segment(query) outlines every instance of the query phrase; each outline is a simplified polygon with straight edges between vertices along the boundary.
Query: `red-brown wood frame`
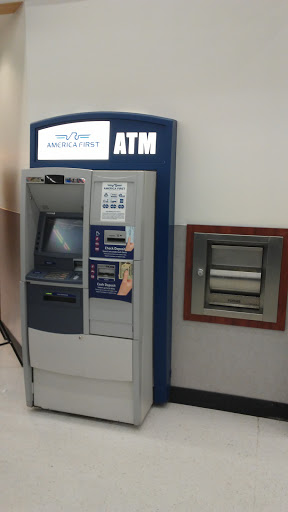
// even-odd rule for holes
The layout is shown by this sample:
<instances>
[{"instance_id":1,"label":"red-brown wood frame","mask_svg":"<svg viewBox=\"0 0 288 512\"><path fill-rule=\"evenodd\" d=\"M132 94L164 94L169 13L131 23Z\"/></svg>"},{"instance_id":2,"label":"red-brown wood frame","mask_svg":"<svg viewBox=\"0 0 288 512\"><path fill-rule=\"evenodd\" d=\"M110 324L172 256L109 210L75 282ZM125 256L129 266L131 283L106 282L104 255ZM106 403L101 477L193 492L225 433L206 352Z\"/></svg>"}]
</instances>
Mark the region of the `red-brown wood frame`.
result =
<instances>
[{"instance_id":1,"label":"red-brown wood frame","mask_svg":"<svg viewBox=\"0 0 288 512\"><path fill-rule=\"evenodd\" d=\"M184 320L188 320L212 323L268 329L277 330L285 330L286 311L288 283L288 229L274 228L231 227L225 226L187 225L186 250L185 280L184 291ZM281 268L280 283L279 289L277 323L243 319L193 314L191 312L192 278L193 260L194 236L195 232L200 233L208 233L249 235L272 236L278 236L283 237L283 244Z\"/></svg>"}]
</instances>

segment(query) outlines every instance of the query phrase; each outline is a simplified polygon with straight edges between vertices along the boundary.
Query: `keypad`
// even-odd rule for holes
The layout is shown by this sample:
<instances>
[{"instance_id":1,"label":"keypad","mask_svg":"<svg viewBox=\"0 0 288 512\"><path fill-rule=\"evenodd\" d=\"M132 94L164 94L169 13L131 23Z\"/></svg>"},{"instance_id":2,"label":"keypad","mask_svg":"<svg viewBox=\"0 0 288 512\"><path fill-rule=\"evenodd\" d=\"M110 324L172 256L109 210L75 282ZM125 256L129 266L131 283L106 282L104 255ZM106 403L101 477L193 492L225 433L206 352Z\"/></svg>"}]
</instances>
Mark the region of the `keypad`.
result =
<instances>
[{"instance_id":1,"label":"keypad","mask_svg":"<svg viewBox=\"0 0 288 512\"><path fill-rule=\"evenodd\" d=\"M48 272L45 277L47 279L60 280L64 280L69 276L70 272Z\"/></svg>"}]
</instances>

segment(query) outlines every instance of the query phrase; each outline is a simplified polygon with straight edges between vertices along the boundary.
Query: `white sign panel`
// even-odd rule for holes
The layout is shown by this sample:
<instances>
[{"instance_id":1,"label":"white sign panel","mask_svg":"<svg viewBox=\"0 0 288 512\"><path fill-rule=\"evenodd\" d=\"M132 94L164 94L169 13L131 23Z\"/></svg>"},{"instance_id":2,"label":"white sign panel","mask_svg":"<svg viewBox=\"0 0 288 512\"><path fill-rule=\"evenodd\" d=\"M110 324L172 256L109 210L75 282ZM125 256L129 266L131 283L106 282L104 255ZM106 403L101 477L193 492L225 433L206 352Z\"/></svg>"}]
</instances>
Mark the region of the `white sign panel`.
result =
<instances>
[{"instance_id":1,"label":"white sign panel","mask_svg":"<svg viewBox=\"0 0 288 512\"><path fill-rule=\"evenodd\" d=\"M106 221L110 220L114 222L125 222L126 210L127 183L123 183L103 182L102 185L101 208L101 221Z\"/></svg>"},{"instance_id":2,"label":"white sign panel","mask_svg":"<svg viewBox=\"0 0 288 512\"><path fill-rule=\"evenodd\" d=\"M85 121L75 123L68 123L41 129L38 132L38 160L109 160L110 121Z\"/></svg>"}]
</instances>

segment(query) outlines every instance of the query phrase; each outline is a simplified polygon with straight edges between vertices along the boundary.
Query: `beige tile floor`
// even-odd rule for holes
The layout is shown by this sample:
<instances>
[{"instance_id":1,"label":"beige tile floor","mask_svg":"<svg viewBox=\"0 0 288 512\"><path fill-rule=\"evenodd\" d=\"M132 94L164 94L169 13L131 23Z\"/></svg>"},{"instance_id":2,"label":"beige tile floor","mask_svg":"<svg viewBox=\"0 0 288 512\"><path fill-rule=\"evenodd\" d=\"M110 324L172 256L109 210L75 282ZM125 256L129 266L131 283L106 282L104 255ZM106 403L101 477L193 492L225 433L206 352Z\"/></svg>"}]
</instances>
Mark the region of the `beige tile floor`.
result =
<instances>
[{"instance_id":1,"label":"beige tile floor","mask_svg":"<svg viewBox=\"0 0 288 512\"><path fill-rule=\"evenodd\" d=\"M57 413L27 408L25 404L22 370L9 346L0 347L0 512L75 512L173 512L288 512L288 423L174 404L153 408L141 428Z\"/></svg>"}]
</instances>

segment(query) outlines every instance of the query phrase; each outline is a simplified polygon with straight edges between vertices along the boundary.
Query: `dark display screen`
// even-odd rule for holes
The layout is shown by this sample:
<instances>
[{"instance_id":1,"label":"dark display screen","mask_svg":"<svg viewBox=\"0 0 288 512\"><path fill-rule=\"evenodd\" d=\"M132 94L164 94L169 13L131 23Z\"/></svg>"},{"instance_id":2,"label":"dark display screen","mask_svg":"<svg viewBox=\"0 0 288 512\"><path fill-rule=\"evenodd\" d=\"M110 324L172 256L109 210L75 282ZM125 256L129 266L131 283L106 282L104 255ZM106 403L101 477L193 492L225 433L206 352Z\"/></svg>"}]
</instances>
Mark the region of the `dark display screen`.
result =
<instances>
[{"instance_id":1,"label":"dark display screen","mask_svg":"<svg viewBox=\"0 0 288 512\"><path fill-rule=\"evenodd\" d=\"M50 218L46 218L43 241L42 247L42 251L48 253L73 254L82 255L83 225L83 219L61 218Z\"/></svg>"}]
</instances>

